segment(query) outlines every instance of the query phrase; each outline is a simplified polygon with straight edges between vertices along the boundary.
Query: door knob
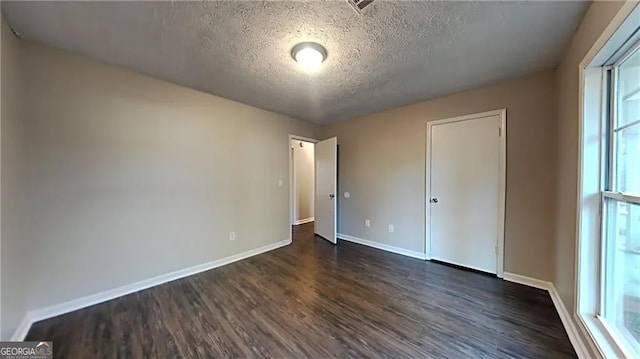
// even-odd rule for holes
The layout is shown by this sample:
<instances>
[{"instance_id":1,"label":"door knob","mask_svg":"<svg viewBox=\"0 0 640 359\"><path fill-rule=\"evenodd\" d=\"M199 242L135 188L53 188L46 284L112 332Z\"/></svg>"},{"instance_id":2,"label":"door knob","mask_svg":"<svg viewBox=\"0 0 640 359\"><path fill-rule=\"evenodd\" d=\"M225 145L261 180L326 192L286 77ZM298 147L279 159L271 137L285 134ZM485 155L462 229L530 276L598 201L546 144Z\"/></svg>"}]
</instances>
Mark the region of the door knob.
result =
<instances>
[{"instance_id":1,"label":"door knob","mask_svg":"<svg viewBox=\"0 0 640 359\"><path fill-rule=\"evenodd\" d=\"M434 198L436 197L432 198L431 198L430 202L433 203L438 203L438 198Z\"/></svg>"},{"instance_id":2,"label":"door knob","mask_svg":"<svg viewBox=\"0 0 640 359\"><path fill-rule=\"evenodd\" d=\"M335 198L335 194L329 194L329 198L331 199Z\"/></svg>"}]
</instances>

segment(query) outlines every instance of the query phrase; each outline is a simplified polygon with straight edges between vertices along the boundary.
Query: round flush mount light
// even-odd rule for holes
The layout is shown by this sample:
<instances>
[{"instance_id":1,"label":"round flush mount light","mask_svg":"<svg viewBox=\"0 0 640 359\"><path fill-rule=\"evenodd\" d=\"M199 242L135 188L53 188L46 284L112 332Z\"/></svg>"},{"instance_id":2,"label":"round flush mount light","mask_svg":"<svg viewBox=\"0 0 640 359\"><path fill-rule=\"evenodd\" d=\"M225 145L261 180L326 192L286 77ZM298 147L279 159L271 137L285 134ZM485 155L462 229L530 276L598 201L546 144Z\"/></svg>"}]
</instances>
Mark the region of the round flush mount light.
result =
<instances>
[{"instance_id":1,"label":"round flush mount light","mask_svg":"<svg viewBox=\"0 0 640 359\"><path fill-rule=\"evenodd\" d=\"M326 49L321 45L317 43L313 42L304 42L298 44L294 46L291 53L293 58L302 66L308 69L312 69L317 67L326 59L327 55Z\"/></svg>"}]
</instances>

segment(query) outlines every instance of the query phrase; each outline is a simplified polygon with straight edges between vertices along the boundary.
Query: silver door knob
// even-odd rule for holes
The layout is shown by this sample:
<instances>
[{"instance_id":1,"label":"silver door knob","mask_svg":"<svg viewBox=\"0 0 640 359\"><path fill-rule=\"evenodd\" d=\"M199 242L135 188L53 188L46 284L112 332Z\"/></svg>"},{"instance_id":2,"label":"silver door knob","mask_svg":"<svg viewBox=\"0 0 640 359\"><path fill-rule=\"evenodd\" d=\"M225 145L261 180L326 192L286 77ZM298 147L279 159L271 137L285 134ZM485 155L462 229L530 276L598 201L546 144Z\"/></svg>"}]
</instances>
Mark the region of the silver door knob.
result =
<instances>
[{"instance_id":1,"label":"silver door knob","mask_svg":"<svg viewBox=\"0 0 640 359\"><path fill-rule=\"evenodd\" d=\"M436 197L432 198L431 198L430 202L433 203L438 203L438 198L434 198Z\"/></svg>"},{"instance_id":2,"label":"silver door knob","mask_svg":"<svg viewBox=\"0 0 640 359\"><path fill-rule=\"evenodd\" d=\"M335 194L329 194L329 198L331 199L335 198Z\"/></svg>"}]
</instances>

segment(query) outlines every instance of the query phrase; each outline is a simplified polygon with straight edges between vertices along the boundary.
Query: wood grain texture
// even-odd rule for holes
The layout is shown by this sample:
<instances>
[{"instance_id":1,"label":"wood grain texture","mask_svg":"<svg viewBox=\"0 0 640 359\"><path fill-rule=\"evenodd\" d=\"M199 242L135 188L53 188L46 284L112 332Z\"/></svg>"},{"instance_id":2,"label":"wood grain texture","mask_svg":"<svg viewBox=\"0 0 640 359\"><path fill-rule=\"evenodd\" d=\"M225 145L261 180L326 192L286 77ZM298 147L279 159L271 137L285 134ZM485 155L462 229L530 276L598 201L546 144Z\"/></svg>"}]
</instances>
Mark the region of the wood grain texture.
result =
<instances>
[{"instance_id":1,"label":"wood grain texture","mask_svg":"<svg viewBox=\"0 0 640 359\"><path fill-rule=\"evenodd\" d=\"M357 357L428 358L576 358L575 354L547 292L476 273L410 258L342 241L336 246L313 236L313 223L294 227L293 245L222 267L37 323L30 330L26 340L53 340L56 358L308 358Z\"/></svg>"}]
</instances>

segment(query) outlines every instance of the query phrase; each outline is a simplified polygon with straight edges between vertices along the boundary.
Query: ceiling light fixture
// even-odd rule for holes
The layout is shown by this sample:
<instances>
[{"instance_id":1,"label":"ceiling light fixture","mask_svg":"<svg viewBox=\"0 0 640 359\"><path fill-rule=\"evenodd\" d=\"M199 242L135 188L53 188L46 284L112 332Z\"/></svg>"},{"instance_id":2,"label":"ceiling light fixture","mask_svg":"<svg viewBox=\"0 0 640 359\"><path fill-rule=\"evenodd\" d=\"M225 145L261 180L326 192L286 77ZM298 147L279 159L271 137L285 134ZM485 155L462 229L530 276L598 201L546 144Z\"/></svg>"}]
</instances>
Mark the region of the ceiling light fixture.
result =
<instances>
[{"instance_id":1,"label":"ceiling light fixture","mask_svg":"<svg viewBox=\"0 0 640 359\"><path fill-rule=\"evenodd\" d=\"M298 44L294 46L291 53L293 58L302 66L307 69L312 69L318 67L327 57L327 53L325 48L321 45L317 43L313 42L304 42Z\"/></svg>"}]
</instances>

